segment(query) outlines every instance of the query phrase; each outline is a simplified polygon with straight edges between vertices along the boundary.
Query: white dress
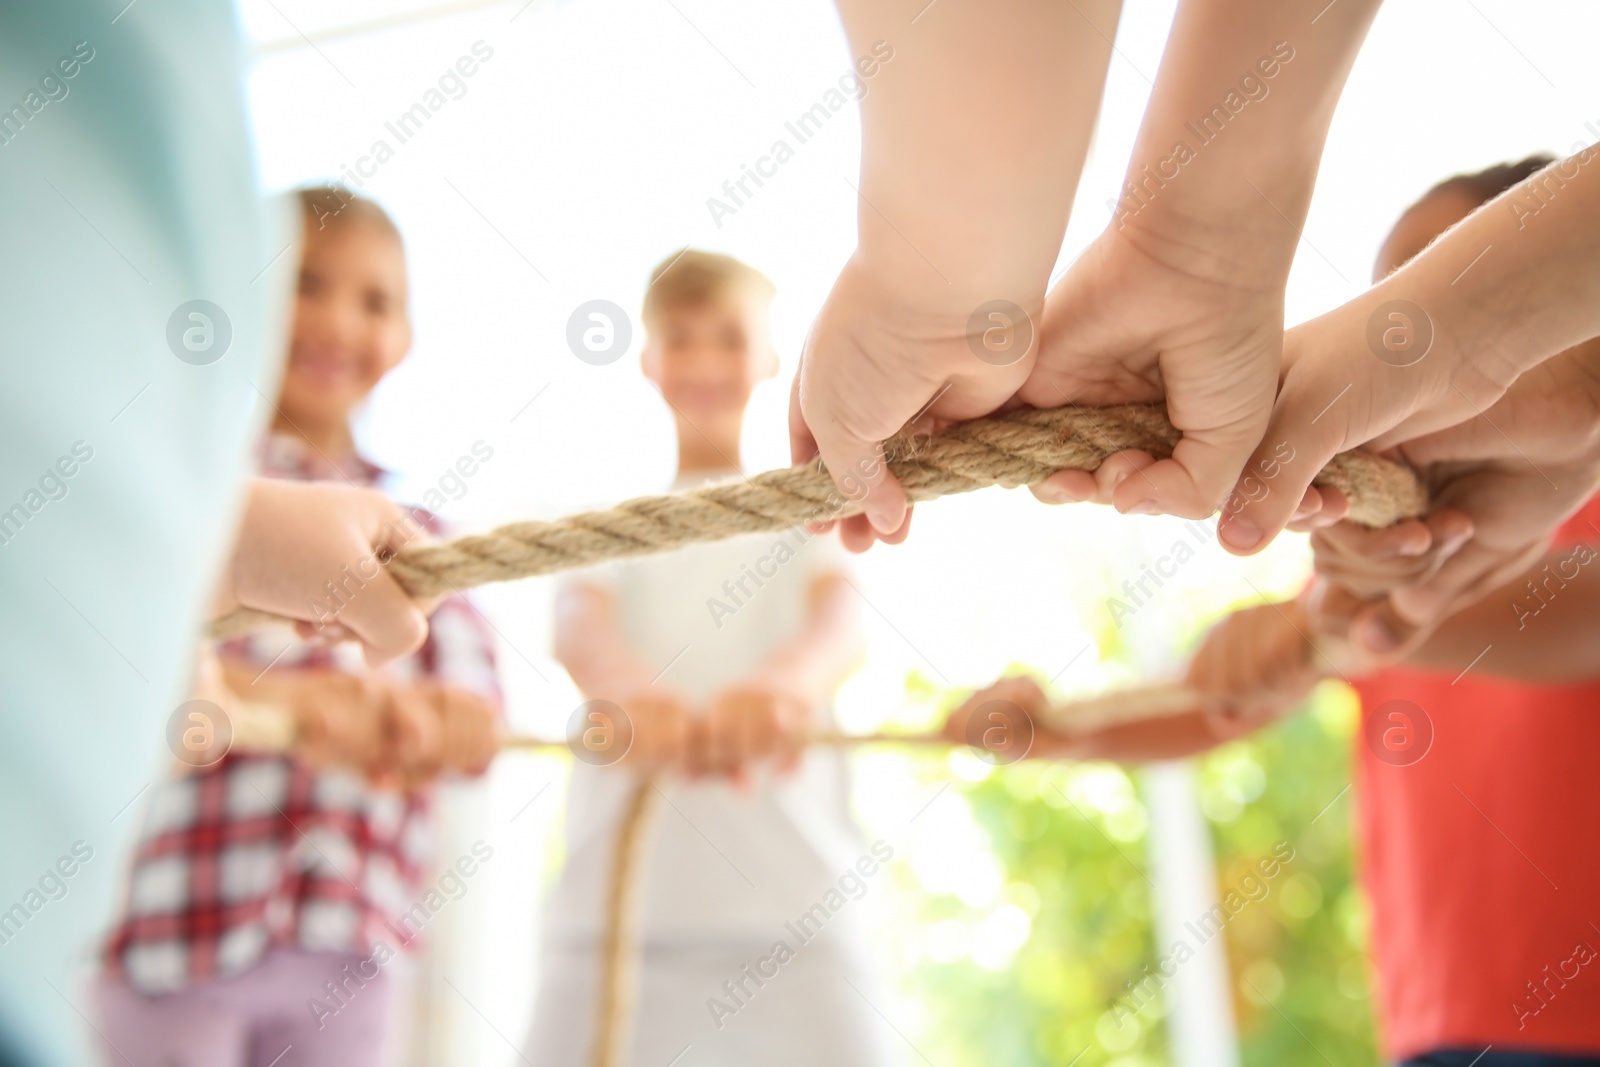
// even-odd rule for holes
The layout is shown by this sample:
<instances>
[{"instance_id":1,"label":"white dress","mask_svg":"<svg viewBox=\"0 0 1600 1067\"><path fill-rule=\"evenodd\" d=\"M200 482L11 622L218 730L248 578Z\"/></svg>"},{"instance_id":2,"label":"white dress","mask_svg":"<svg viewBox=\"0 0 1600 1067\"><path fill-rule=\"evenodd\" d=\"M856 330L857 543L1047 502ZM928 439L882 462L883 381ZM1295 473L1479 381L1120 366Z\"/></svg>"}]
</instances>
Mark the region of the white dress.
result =
<instances>
[{"instance_id":1,"label":"white dress","mask_svg":"<svg viewBox=\"0 0 1600 1067\"><path fill-rule=\"evenodd\" d=\"M640 990L629 1063L644 1067L774 1064L881 1065L890 1061L885 1038L893 1035L868 1001L881 1004L869 966L861 896L882 890L887 878L849 816L847 766L836 750L811 750L791 777L760 773L748 792L722 782L666 780L646 851L642 900ZM754 535L583 572L574 581L607 587L616 598L621 626L639 657L695 706L743 678L804 625L812 580L841 570L842 555L831 537L791 533ZM547 904L541 989L525 1056L541 1067L578 1067L587 1063L593 1041L603 907L618 823L635 778L627 771L577 763L568 803L567 861Z\"/></svg>"}]
</instances>

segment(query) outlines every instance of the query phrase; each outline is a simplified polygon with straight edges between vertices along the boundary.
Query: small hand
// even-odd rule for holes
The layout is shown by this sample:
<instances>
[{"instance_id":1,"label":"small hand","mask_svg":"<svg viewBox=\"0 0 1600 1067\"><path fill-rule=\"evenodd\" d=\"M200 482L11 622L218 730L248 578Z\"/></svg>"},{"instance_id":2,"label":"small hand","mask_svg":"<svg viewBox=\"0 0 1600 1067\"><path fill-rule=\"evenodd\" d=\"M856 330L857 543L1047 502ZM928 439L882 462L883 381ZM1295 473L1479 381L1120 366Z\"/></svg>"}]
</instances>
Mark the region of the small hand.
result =
<instances>
[{"instance_id":1,"label":"small hand","mask_svg":"<svg viewBox=\"0 0 1600 1067\"><path fill-rule=\"evenodd\" d=\"M1289 522L1313 479L1335 454L1359 447L1380 451L1472 418L1500 400L1513 380L1512 371L1497 379L1458 367L1459 359L1444 336L1432 336L1426 357L1402 366L1379 357L1369 343L1368 319L1381 319L1390 293L1379 286L1342 307L1292 329L1284 336L1284 370L1269 424L1246 469L1247 474L1286 445L1292 455L1264 494L1248 494L1241 482L1219 522L1219 540L1236 554L1249 554L1264 548Z\"/></svg>"},{"instance_id":2,"label":"small hand","mask_svg":"<svg viewBox=\"0 0 1600 1067\"><path fill-rule=\"evenodd\" d=\"M380 564L421 533L419 525L378 491L327 484L312 484L256 479L251 484L235 545L212 610L219 616L241 605L315 623L337 624L364 642L368 664L374 666L418 649L427 635L427 625L422 607L413 602ZM337 602L329 599L328 582L341 591Z\"/></svg>"},{"instance_id":3,"label":"small hand","mask_svg":"<svg viewBox=\"0 0 1600 1067\"><path fill-rule=\"evenodd\" d=\"M780 770L791 770L798 765L805 728L811 712L807 704L780 685L758 679L725 690L712 699L698 744L691 746L689 768L692 775L709 774L745 779L752 763L772 759Z\"/></svg>"},{"instance_id":4,"label":"small hand","mask_svg":"<svg viewBox=\"0 0 1600 1067\"><path fill-rule=\"evenodd\" d=\"M1379 530L1344 521L1314 530L1310 539L1317 574L1359 598L1382 598L1397 588L1428 580L1472 538L1474 528L1470 515L1447 507L1417 519L1408 519Z\"/></svg>"},{"instance_id":5,"label":"small hand","mask_svg":"<svg viewBox=\"0 0 1600 1067\"><path fill-rule=\"evenodd\" d=\"M652 685L618 702L628 719L628 727L631 731L631 743L623 759L624 764L644 774L653 774L682 766L688 754L694 717L689 704L681 695Z\"/></svg>"},{"instance_id":6,"label":"small hand","mask_svg":"<svg viewBox=\"0 0 1600 1067\"><path fill-rule=\"evenodd\" d=\"M408 791L420 789L434 782L446 767L443 748L443 723L430 693L418 686L399 684L383 685L381 716L384 744L378 766L369 769L369 776L376 784L397 786Z\"/></svg>"},{"instance_id":7,"label":"small hand","mask_svg":"<svg viewBox=\"0 0 1600 1067\"><path fill-rule=\"evenodd\" d=\"M1040 408L1165 400L1170 419L1184 433L1171 458L1158 461L1141 452L1110 457L1098 476L1085 472L1062 472L1034 490L1048 502L1099 499L1129 513L1163 512L1201 519L1218 510L1266 428L1279 371L1283 319L1282 284L1226 262L1221 257L1196 259L1191 250L1173 248L1158 236L1130 227L1107 229L1067 272L1046 301L1040 355L1018 396L1027 403Z\"/></svg>"},{"instance_id":8,"label":"small hand","mask_svg":"<svg viewBox=\"0 0 1600 1067\"><path fill-rule=\"evenodd\" d=\"M877 538L893 544L904 539L909 513L905 493L883 462L881 444L915 419L954 420L977 417L998 409L1016 392L1031 368L1036 345L1032 343L1040 306L1013 305L1023 314L1014 321L1003 312L1000 321L980 320L981 330L969 335L976 306L937 293L931 296L899 292L853 258L841 273L810 331L791 398L790 434L793 462L802 463L820 454L843 497L861 504L865 514L842 521L841 540L852 551L863 551ZM817 518L825 523L835 517L824 513Z\"/></svg>"},{"instance_id":9,"label":"small hand","mask_svg":"<svg viewBox=\"0 0 1600 1067\"><path fill-rule=\"evenodd\" d=\"M1075 758L1077 737L1053 729L1048 725L1051 700L1041 687L1028 675L1001 678L991 685L976 691L948 716L940 732L947 741L980 749L996 759L1011 762L1023 758ZM1016 751L1019 743L1025 746L1024 751ZM974 723L975 714L982 717Z\"/></svg>"},{"instance_id":10,"label":"small hand","mask_svg":"<svg viewBox=\"0 0 1600 1067\"><path fill-rule=\"evenodd\" d=\"M1310 619L1301 601L1253 605L1230 614L1211 630L1191 660L1186 679L1188 685L1212 698L1214 726L1225 725L1227 734L1240 735L1284 714L1298 705L1330 668L1315 649Z\"/></svg>"},{"instance_id":11,"label":"small hand","mask_svg":"<svg viewBox=\"0 0 1600 1067\"><path fill-rule=\"evenodd\" d=\"M484 774L499 750L500 737L499 718L495 706L481 695L458 687L430 683L423 688L429 695L441 727L440 759L443 769L474 777Z\"/></svg>"},{"instance_id":12,"label":"small hand","mask_svg":"<svg viewBox=\"0 0 1600 1067\"><path fill-rule=\"evenodd\" d=\"M375 786L412 788L432 778L439 771L439 726L437 715L424 697L374 676L330 671L301 671L293 684L290 709L297 722L296 755L314 765L344 766L361 771Z\"/></svg>"},{"instance_id":13,"label":"small hand","mask_svg":"<svg viewBox=\"0 0 1600 1067\"><path fill-rule=\"evenodd\" d=\"M1550 533L1591 496L1600 481L1600 380L1591 368L1600 358L1600 344L1592 342L1561 354L1528 372L1487 412L1450 428L1404 442L1399 449L1409 461L1425 470L1435 511L1425 519L1378 532L1331 527L1313 536L1318 569L1359 597L1379 598L1374 604L1346 611L1351 639L1369 653L1394 658L1418 646L1440 622L1531 566L1544 553ZM1395 548L1404 540L1415 554L1406 559Z\"/></svg>"}]
</instances>

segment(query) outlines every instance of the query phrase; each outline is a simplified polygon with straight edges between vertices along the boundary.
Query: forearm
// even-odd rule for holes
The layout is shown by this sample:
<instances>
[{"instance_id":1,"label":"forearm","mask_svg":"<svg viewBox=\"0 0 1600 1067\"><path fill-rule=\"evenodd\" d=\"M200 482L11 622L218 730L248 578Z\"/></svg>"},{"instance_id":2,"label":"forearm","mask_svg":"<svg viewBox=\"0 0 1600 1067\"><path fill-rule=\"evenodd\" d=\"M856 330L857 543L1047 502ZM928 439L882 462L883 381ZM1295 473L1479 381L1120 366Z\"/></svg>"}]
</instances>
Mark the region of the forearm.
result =
<instances>
[{"instance_id":1,"label":"forearm","mask_svg":"<svg viewBox=\"0 0 1600 1067\"><path fill-rule=\"evenodd\" d=\"M1464 388L1486 379L1503 389L1519 375L1552 356L1600 334L1600 145L1584 150L1540 172L1479 208L1417 257L1356 300L1329 314L1341 318L1341 336L1360 338L1378 307L1394 300L1408 300L1425 314L1432 329L1434 350L1427 359L1448 358Z\"/></svg>"},{"instance_id":2,"label":"forearm","mask_svg":"<svg viewBox=\"0 0 1600 1067\"><path fill-rule=\"evenodd\" d=\"M1058 739L1051 737L1036 744L1036 754L1042 758L1063 758L1077 760L1105 760L1134 763L1181 759L1200 754L1243 735L1259 724L1240 726L1201 712L1192 712L1181 715L1110 726L1090 733Z\"/></svg>"},{"instance_id":3,"label":"forearm","mask_svg":"<svg viewBox=\"0 0 1600 1067\"><path fill-rule=\"evenodd\" d=\"M829 703L838 687L860 659L862 639L854 592L842 577L829 576L818 580L811 592L808 619L800 634L774 651L763 663L756 673L812 706L821 706Z\"/></svg>"},{"instance_id":4,"label":"forearm","mask_svg":"<svg viewBox=\"0 0 1600 1067\"><path fill-rule=\"evenodd\" d=\"M652 683L655 673L639 657L626 637L618 620L614 601L608 592L592 587L579 585L564 589L558 594L556 620L556 656L584 697L614 699L644 690Z\"/></svg>"},{"instance_id":5,"label":"forearm","mask_svg":"<svg viewBox=\"0 0 1600 1067\"><path fill-rule=\"evenodd\" d=\"M1600 676L1600 578L1595 575L1597 533L1590 542L1549 552L1543 563L1448 619L1406 662L1411 665L1450 672L1468 669L1505 678L1550 684L1579 681Z\"/></svg>"},{"instance_id":6,"label":"forearm","mask_svg":"<svg viewBox=\"0 0 1600 1067\"><path fill-rule=\"evenodd\" d=\"M891 50L861 99L863 141L857 260L880 278L891 279L909 303L926 291L966 308L1001 296L1028 307L1039 303L1059 249L1101 97L1121 0L1081 0L1074 4L1005 0L985 5L933 3L909 24L903 7L866 0L839 0L840 13L855 57Z\"/></svg>"},{"instance_id":7,"label":"forearm","mask_svg":"<svg viewBox=\"0 0 1600 1067\"><path fill-rule=\"evenodd\" d=\"M1162 258L1183 257L1173 265L1192 270L1242 272L1249 277L1280 282L1286 277L1298 243L1335 106L1381 0L1341 0L1315 16L1303 6L1275 0L1182 0L1114 215L1114 225L1149 243Z\"/></svg>"}]
</instances>

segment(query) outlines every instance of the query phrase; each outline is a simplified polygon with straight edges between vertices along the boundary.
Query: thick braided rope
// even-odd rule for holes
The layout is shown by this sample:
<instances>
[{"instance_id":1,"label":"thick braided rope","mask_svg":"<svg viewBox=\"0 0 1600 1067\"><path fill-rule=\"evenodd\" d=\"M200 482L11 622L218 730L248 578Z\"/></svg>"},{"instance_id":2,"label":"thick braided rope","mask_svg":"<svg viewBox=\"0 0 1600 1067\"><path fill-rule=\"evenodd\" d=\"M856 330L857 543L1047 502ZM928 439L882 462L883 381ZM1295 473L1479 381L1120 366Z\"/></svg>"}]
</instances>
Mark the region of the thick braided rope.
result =
<instances>
[{"instance_id":1,"label":"thick braided rope","mask_svg":"<svg viewBox=\"0 0 1600 1067\"><path fill-rule=\"evenodd\" d=\"M484 584L553 573L610 560L647 555L742 534L788 530L805 522L846 517L860 512L859 503L839 492L827 471L815 462L678 494L637 498L608 509L547 521L511 523L484 534L404 549L387 563L391 574L413 597L441 596ZM1012 487L1035 484L1063 469L1093 470L1114 453L1135 448L1165 459L1180 437L1159 405L1126 405L1107 408L1026 409L956 424L935 435L899 436L885 443L884 460L915 502L997 485ZM1334 458L1314 480L1317 485L1340 490L1351 501L1350 520L1376 528L1425 512L1427 493L1411 470L1369 454L1353 451ZM214 637L232 636L280 619L243 609L220 620L210 630Z\"/></svg>"},{"instance_id":2,"label":"thick braided rope","mask_svg":"<svg viewBox=\"0 0 1600 1067\"><path fill-rule=\"evenodd\" d=\"M595 1023L588 1067L621 1067L626 1058L636 1015L642 949L639 926L648 851L659 792L652 778L644 777L636 782L616 831L606 891L605 925ZM1139 687L1048 709L1047 718L1051 727L1064 733L1084 733L1122 724L1179 715L1206 707L1207 697L1183 685L1172 683ZM949 742L936 735L853 737L831 734L812 739L817 743L850 745L884 743L943 745Z\"/></svg>"},{"instance_id":3,"label":"thick braided rope","mask_svg":"<svg viewBox=\"0 0 1600 1067\"><path fill-rule=\"evenodd\" d=\"M627 1060L636 1012L640 958L639 927L646 859L659 793L653 779L645 776L636 782L624 810L613 846L612 863L607 886L604 936L590 1064L594 1067L621 1067Z\"/></svg>"}]
</instances>

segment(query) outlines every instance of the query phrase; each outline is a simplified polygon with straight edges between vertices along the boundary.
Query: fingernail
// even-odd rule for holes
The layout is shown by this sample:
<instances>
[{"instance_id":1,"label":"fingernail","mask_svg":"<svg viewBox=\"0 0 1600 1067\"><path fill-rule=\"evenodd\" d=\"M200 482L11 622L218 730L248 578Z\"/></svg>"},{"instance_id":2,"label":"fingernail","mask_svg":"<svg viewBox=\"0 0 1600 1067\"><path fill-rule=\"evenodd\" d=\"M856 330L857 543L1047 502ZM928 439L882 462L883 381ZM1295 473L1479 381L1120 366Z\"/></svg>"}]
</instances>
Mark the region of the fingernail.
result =
<instances>
[{"instance_id":1,"label":"fingernail","mask_svg":"<svg viewBox=\"0 0 1600 1067\"><path fill-rule=\"evenodd\" d=\"M1161 513L1158 505L1152 500L1147 499L1140 501L1127 509L1122 513L1130 515L1155 515Z\"/></svg>"},{"instance_id":2,"label":"fingernail","mask_svg":"<svg viewBox=\"0 0 1600 1067\"><path fill-rule=\"evenodd\" d=\"M896 509L878 504L867 511L867 522L872 523L872 528L882 534L890 534L902 527L901 523L906 522L906 508Z\"/></svg>"},{"instance_id":3,"label":"fingernail","mask_svg":"<svg viewBox=\"0 0 1600 1067\"><path fill-rule=\"evenodd\" d=\"M1037 487L1037 495L1047 503L1056 504L1080 503L1082 498L1056 483L1044 482Z\"/></svg>"},{"instance_id":4,"label":"fingernail","mask_svg":"<svg viewBox=\"0 0 1600 1067\"><path fill-rule=\"evenodd\" d=\"M1231 547L1242 550L1252 549L1261 542L1264 533L1257 525L1248 519L1234 515L1219 527L1219 537Z\"/></svg>"}]
</instances>

